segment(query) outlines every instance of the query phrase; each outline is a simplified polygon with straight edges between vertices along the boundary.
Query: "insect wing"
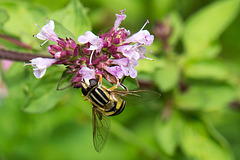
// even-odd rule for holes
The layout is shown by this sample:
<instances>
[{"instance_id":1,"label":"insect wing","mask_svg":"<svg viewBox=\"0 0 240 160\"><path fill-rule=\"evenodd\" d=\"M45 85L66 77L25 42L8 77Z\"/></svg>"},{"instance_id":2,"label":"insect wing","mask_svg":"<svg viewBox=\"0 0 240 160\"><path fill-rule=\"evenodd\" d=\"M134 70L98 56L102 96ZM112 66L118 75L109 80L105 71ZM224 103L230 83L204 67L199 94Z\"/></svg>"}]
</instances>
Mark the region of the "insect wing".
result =
<instances>
[{"instance_id":1,"label":"insect wing","mask_svg":"<svg viewBox=\"0 0 240 160\"><path fill-rule=\"evenodd\" d=\"M160 93L154 91L148 90L135 90L131 91L119 90L115 90L112 92L116 92L116 94L118 94L121 98L129 103L129 102L133 104L139 104L141 103L150 101L158 99L161 95Z\"/></svg>"},{"instance_id":2,"label":"insect wing","mask_svg":"<svg viewBox=\"0 0 240 160\"><path fill-rule=\"evenodd\" d=\"M98 152L100 152L103 148L108 137L111 125L110 122L110 118L107 116L103 114L99 111L93 105L92 112L93 116L92 114L93 136L93 141L95 149Z\"/></svg>"}]
</instances>

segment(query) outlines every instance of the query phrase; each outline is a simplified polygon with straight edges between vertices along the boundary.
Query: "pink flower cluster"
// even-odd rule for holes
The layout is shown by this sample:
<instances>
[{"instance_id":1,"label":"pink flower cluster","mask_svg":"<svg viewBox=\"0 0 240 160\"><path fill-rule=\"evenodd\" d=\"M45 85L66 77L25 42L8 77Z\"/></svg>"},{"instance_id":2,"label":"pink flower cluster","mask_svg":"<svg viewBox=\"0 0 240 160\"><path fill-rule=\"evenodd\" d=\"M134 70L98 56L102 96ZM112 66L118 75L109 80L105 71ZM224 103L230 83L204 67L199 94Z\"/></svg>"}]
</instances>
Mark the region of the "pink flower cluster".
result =
<instances>
[{"instance_id":1,"label":"pink flower cluster","mask_svg":"<svg viewBox=\"0 0 240 160\"><path fill-rule=\"evenodd\" d=\"M112 29L108 32L98 35L98 36L90 31L85 32L85 34L78 37L78 45L73 39L69 38L63 39L57 36L54 30L54 23L51 19L49 23L42 27L40 32L35 36L42 40L46 40L44 43L49 40L56 42L58 44L48 45L48 51L54 57L51 59L38 58L31 60L31 64L34 68L34 74L37 78L41 78L46 73L46 68L54 64L63 64L67 66L69 74L74 74L72 80L72 84L75 87L81 87L81 82L85 79L91 79L96 78L96 75L100 74L111 83L117 83L124 76L129 76L134 79L137 75L137 71L135 68L138 64L138 60L146 58L146 46L151 45L154 39L154 35L150 35L149 31L143 29L148 22L147 21L140 31L130 36L130 31L120 27L121 22L127 17L124 13L125 10L121 10L120 14L116 14L117 18Z\"/></svg>"}]
</instances>

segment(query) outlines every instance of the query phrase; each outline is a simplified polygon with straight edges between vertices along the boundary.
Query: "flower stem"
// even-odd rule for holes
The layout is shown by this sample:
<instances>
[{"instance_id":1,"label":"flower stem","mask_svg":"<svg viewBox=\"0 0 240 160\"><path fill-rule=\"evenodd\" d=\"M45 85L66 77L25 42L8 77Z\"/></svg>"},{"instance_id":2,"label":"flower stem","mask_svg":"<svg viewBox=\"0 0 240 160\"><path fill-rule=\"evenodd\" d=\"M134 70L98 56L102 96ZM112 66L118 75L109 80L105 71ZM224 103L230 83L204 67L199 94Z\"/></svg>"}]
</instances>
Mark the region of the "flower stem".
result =
<instances>
[{"instance_id":1,"label":"flower stem","mask_svg":"<svg viewBox=\"0 0 240 160\"><path fill-rule=\"evenodd\" d=\"M166 120L169 119L169 118L172 114L174 107L174 98L173 91L170 91L169 96L170 97L167 97L166 103L164 108L162 114L161 113L162 120Z\"/></svg>"},{"instance_id":2,"label":"flower stem","mask_svg":"<svg viewBox=\"0 0 240 160\"><path fill-rule=\"evenodd\" d=\"M30 62L28 61L34 58L40 57L45 58L52 58L48 56L39 55L35 54L22 53L13 51L3 50L5 49L0 49L0 59L6 59L15 61L28 62Z\"/></svg>"},{"instance_id":3,"label":"flower stem","mask_svg":"<svg viewBox=\"0 0 240 160\"><path fill-rule=\"evenodd\" d=\"M13 38L6 35L0 34L0 38L4 39L19 46L25 48L29 50L31 49L31 46L24 43Z\"/></svg>"}]
</instances>

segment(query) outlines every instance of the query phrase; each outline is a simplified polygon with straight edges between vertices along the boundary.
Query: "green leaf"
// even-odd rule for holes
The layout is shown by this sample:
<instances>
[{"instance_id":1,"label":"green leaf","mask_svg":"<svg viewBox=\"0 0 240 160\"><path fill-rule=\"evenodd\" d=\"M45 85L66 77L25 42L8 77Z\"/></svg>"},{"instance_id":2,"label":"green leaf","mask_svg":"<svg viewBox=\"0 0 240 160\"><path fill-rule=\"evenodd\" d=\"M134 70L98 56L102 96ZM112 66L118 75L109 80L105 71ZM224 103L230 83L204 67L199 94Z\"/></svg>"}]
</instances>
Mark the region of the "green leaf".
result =
<instances>
[{"instance_id":1,"label":"green leaf","mask_svg":"<svg viewBox=\"0 0 240 160\"><path fill-rule=\"evenodd\" d=\"M146 16L149 12L151 10L144 10L144 7L147 5L144 3L142 3L136 0L128 1L130 0L112 1L114 0L99 0L101 1L97 1L99 6L105 6L103 7L98 7L101 8L102 12L98 17L107 21L101 21L101 26L105 26L110 24L108 23L111 22L110 25L112 27L114 23L116 17L115 14L119 14L119 11L125 9L126 9L125 14L127 14L127 18L124 21L120 26L130 30L132 34L136 32L133 32L134 29L137 32L146 21L147 20ZM132 22L136 24L138 25L125 25L126 22ZM88 2L92 3L91 1ZM91 13L92 15L92 10Z\"/></svg>"},{"instance_id":2,"label":"green leaf","mask_svg":"<svg viewBox=\"0 0 240 160\"><path fill-rule=\"evenodd\" d=\"M181 122L177 114L174 112L169 119L165 120L165 121L161 119L159 115L158 116L155 123L155 133L157 141L158 144L165 153L171 156L173 156L175 153L176 148L178 143L179 135L179 131L181 123Z\"/></svg>"},{"instance_id":3,"label":"green leaf","mask_svg":"<svg viewBox=\"0 0 240 160\"><path fill-rule=\"evenodd\" d=\"M26 97L22 109L27 112L34 113L41 113L49 110L53 108L61 98L66 92L67 91L57 91L56 89L56 85L61 74L61 72L57 71L55 67L50 67L52 68L48 68L47 72L42 79L34 79L30 81L29 82L27 86L25 86L25 91ZM34 77L32 76L32 78L36 78Z\"/></svg>"},{"instance_id":4,"label":"green leaf","mask_svg":"<svg viewBox=\"0 0 240 160\"><path fill-rule=\"evenodd\" d=\"M124 80L123 84L130 90L135 90L139 89L139 85L136 79L130 78L131 77L126 77Z\"/></svg>"},{"instance_id":5,"label":"green leaf","mask_svg":"<svg viewBox=\"0 0 240 160\"><path fill-rule=\"evenodd\" d=\"M212 43L210 44L209 45L209 46L201 52L201 56L205 58L203 59L212 59L218 56L222 48L219 43Z\"/></svg>"},{"instance_id":6,"label":"green leaf","mask_svg":"<svg viewBox=\"0 0 240 160\"><path fill-rule=\"evenodd\" d=\"M60 37L64 39L67 37L67 38L71 38L77 42L77 40L75 36L74 36L72 32L71 32L67 29L60 23L58 21L54 20L55 26L55 30L54 30L58 37Z\"/></svg>"},{"instance_id":7,"label":"green leaf","mask_svg":"<svg viewBox=\"0 0 240 160\"><path fill-rule=\"evenodd\" d=\"M171 21L170 24L172 28L173 26L173 30L171 35L169 39L169 42L171 46L175 46L178 42L181 36L182 36L183 28L183 24L182 19L178 13L176 12L172 12L172 14L171 12L167 18Z\"/></svg>"},{"instance_id":8,"label":"green leaf","mask_svg":"<svg viewBox=\"0 0 240 160\"><path fill-rule=\"evenodd\" d=\"M183 151L187 156L188 157L192 159L207 160L211 160L215 159L220 160L232 160L234 159L229 149L224 146L222 146L219 142L214 139L212 139L205 127L201 122L191 119L186 119L183 128L182 128L180 133L181 137L181 148Z\"/></svg>"},{"instance_id":9,"label":"green leaf","mask_svg":"<svg viewBox=\"0 0 240 160\"><path fill-rule=\"evenodd\" d=\"M176 105L180 108L186 110L200 110L208 112L213 111L218 111L223 109L223 108L228 106L230 102L234 100L236 92L234 88L228 85L222 84L216 85L218 84L213 84L209 82L204 84L194 85L190 86L187 92L185 93L180 93L176 95Z\"/></svg>"},{"instance_id":10,"label":"green leaf","mask_svg":"<svg viewBox=\"0 0 240 160\"><path fill-rule=\"evenodd\" d=\"M73 33L75 37L77 37L85 33L86 31L91 30L91 24L87 16L86 10L78 0L71 0L70 2L65 8L61 9L58 10L52 13L51 18L56 20L59 22L66 28Z\"/></svg>"},{"instance_id":11,"label":"green leaf","mask_svg":"<svg viewBox=\"0 0 240 160\"><path fill-rule=\"evenodd\" d=\"M32 2L37 3L43 5L52 10L55 10L63 7L66 6L66 5L70 0L61 1L57 0L50 0L52 1L46 0L29 0Z\"/></svg>"},{"instance_id":12,"label":"green leaf","mask_svg":"<svg viewBox=\"0 0 240 160\"><path fill-rule=\"evenodd\" d=\"M216 1L214 2L210 5L202 9L187 20L183 37L183 42L186 49L187 55L190 57L205 57L203 56L205 55L201 53L203 52L210 47L212 42L217 40L222 33L231 23L237 15L238 14L239 4L239 0L224 0L220 1Z\"/></svg>"},{"instance_id":13,"label":"green leaf","mask_svg":"<svg viewBox=\"0 0 240 160\"><path fill-rule=\"evenodd\" d=\"M75 74L66 73L71 69L65 69L67 70L63 70L65 71L63 72L61 77L58 82L57 89L58 90L62 90L67 88L71 86L71 81L74 75Z\"/></svg>"},{"instance_id":14,"label":"green leaf","mask_svg":"<svg viewBox=\"0 0 240 160\"><path fill-rule=\"evenodd\" d=\"M18 109L23 103L23 101L25 97L24 95L23 88L23 83L25 83L24 78L29 76L29 72L26 70L24 70L23 63L22 63L17 62L13 63L9 70L4 74L2 74L3 81L5 82L8 90L8 96L5 100L6 106L16 106Z\"/></svg>"},{"instance_id":15,"label":"green leaf","mask_svg":"<svg viewBox=\"0 0 240 160\"><path fill-rule=\"evenodd\" d=\"M179 78L179 70L176 64L170 63L169 63L164 66L164 67L157 70L154 76L154 80L157 86L163 91L168 91L172 89L177 85Z\"/></svg>"},{"instance_id":16,"label":"green leaf","mask_svg":"<svg viewBox=\"0 0 240 160\"><path fill-rule=\"evenodd\" d=\"M225 138L224 139L223 135L221 135L215 127L212 121L212 117L207 116L209 115L205 115L202 117L201 118L204 123L207 130L212 137L221 145L226 148L230 148L229 144Z\"/></svg>"},{"instance_id":17,"label":"green leaf","mask_svg":"<svg viewBox=\"0 0 240 160\"><path fill-rule=\"evenodd\" d=\"M154 73L155 70L164 66L165 66L166 61L164 60L166 59L160 59L156 57L152 56L154 55L149 55L148 57L153 59L153 61L152 61L148 59L142 59L139 61L139 65L136 67L137 71L141 72Z\"/></svg>"},{"instance_id":18,"label":"green leaf","mask_svg":"<svg viewBox=\"0 0 240 160\"><path fill-rule=\"evenodd\" d=\"M8 87L8 92L9 96L6 100L6 106L15 106L19 109L22 106L23 111L34 113L40 113L48 110L54 107L56 104L66 92L64 91L56 91L56 85L60 76L62 72L59 71L59 67L52 66L48 68L44 77L40 79L36 79L33 74L33 72L29 66L24 67L23 64L18 62L13 64L6 74L3 75L3 79L6 83Z\"/></svg>"},{"instance_id":19,"label":"green leaf","mask_svg":"<svg viewBox=\"0 0 240 160\"><path fill-rule=\"evenodd\" d=\"M221 81L228 80L230 76L230 74L228 69L222 62L215 60L211 60L205 61L207 60L203 60L201 61L195 61L184 66L184 72L185 76L189 78L200 79L204 79L221 80Z\"/></svg>"},{"instance_id":20,"label":"green leaf","mask_svg":"<svg viewBox=\"0 0 240 160\"><path fill-rule=\"evenodd\" d=\"M176 1L177 0L153 0L151 4L152 5L151 9L152 7L151 11L152 15L153 16L159 19L160 18L161 18L167 14L172 8L175 5Z\"/></svg>"},{"instance_id":21,"label":"green leaf","mask_svg":"<svg viewBox=\"0 0 240 160\"><path fill-rule=\"evenodd\" d=\"M41 88L43 94L41 95L39 94L41 91L37 89L36 90L35 92L31 90L31 95L28 95L25 103L23 107L22 108L25 112L34 113L42 113L51 109L54 107L64 94L64 92L60 91L56 91L56 86L52 84L48 84L50 85L45 85L45 86Z\"/></svg>"},{"instance_id":22,"label":"green leaf","mask_svg":"<svg viewBox=\"0 0 240 160\"><path fill-rule=\"evenodd\" d=\"M17 2L12 2L0 3L0 8L4 8L7 12L9 15L9 20L4 24L3 28L4 32L15 36L20 38L21 41L27 44L34 45L32 44L37 44L38 41L34 38L32 36L39 32L39 28L35 26L35 23L41 23L45 22L45 20L47 13L47 9L41 6L36 5L32 5L28 3L23 1ZM38 46L39 48L39 43Z\"/></svg>"},{"instance_id":23,"label":"green leaf","mask_svg":"<svg viewBox=\"0 0 240 160\"><path fill-rule=\"evenodd\" d=\"M9 19L9 16L5 10L1 9L0 10L0 18L1 16L0 23L0 31L6 21Z\"/></svg>"}]
</instances>

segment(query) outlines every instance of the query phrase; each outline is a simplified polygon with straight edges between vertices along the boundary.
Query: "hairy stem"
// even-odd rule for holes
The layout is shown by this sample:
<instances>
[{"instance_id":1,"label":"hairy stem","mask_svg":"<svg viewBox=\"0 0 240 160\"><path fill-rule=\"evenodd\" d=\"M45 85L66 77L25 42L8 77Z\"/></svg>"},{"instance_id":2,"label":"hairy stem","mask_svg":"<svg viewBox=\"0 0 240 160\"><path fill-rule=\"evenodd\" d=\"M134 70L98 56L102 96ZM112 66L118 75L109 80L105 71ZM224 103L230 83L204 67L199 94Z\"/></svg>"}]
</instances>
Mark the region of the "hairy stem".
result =
<instances>
[{"instance_id":1,"label":"hairy stem","mask_svg":"<svg viewBox=\"0 0 240 160\"><path fill-rule=\"evenodd\" d=\"M0 59L5 59L14 61L29 62L29 60L33 59L34 58L40 57L45 58L50 58L52 57L35 54L23 53L13 51L3 50L5 49L0 49Z\"/></svg>"}]
</instances>

